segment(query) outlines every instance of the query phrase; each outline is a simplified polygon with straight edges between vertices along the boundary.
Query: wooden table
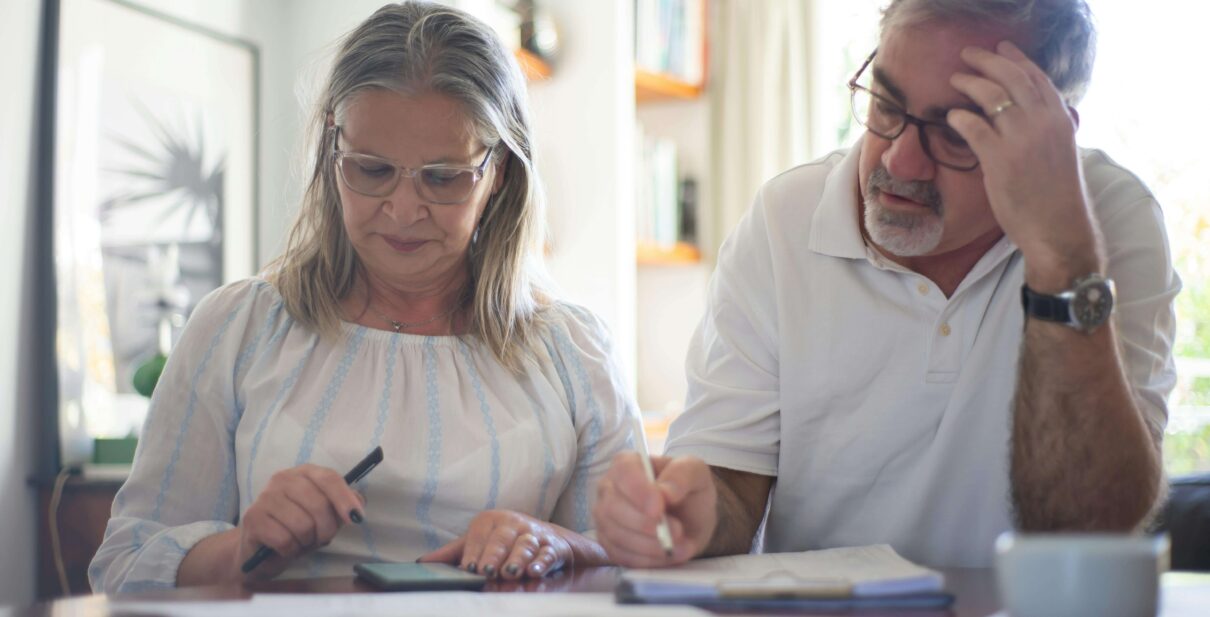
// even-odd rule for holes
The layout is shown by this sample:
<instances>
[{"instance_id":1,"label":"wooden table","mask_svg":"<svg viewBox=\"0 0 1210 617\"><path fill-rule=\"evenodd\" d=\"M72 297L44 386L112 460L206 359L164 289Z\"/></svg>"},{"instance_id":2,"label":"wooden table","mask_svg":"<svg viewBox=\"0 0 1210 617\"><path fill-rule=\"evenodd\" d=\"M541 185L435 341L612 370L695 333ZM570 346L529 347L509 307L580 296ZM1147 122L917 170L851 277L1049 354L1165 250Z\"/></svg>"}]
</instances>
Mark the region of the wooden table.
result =
<instances>
[{"instance_id":1,"label":"wooden table","mask_svg":"<svg viewBox=\"0 0 1210 617\"><path fill-rule=\"evenodd\" d=\"M99 594L43 602L13 612L14 616L48 617L63 615L104 617L115 614L111 609L113 602L135 600L158 601L192 601L246 599L257 593L345 593L374 592L373 588L352 577L275 581L248 586L237 585L197 587L109 597ZM943 569L948 590L956 596L955 602L947 611L865 611L858 614L867 617L887 617L899 615L914 617L985 617L999 610L993 571L989 569ZM620 568L602 567L558 573L543 580L518 583L490 583L485 592L514 592L521 591L545 593L612 592L621 573ZM778 614L765 612L760 615Z\"/></svg>"}]
</instances>

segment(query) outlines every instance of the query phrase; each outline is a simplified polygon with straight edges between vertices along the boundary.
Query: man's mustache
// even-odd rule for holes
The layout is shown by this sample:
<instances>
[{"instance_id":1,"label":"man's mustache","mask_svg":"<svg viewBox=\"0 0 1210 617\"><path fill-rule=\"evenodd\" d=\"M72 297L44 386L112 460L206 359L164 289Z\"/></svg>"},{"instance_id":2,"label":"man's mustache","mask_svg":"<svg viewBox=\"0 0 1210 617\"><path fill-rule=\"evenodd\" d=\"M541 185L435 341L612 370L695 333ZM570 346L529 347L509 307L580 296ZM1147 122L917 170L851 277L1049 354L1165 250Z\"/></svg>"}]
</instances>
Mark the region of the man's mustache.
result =
<instances>
[{"instance_id":1,"label":"man's mustache","mask_svg":"<svg viewBox=\"0 0 1210 617\"><path fill-rule=\"evenodd\" d=\"M941 196L933 183L926 181L898 181L891 177L883 165L879 165L871 172L867 185L867 193L872 196L878 192L886 192L918 202L928 207L940 216L943 210Z\"/></svg>"}]
</instances>

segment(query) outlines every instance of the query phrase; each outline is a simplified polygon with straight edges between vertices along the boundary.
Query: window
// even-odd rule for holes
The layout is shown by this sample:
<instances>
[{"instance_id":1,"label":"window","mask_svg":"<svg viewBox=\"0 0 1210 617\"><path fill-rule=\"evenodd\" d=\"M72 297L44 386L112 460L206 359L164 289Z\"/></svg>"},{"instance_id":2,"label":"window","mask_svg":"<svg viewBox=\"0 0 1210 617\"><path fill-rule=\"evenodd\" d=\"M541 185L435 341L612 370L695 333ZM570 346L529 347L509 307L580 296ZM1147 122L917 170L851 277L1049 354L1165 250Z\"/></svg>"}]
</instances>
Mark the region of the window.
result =
<instances>
[{"instance_id":1,"label":"window","mask_svg":"<svg viewBox=\"0 0 1210 617\"><path fill-rule=\"evenodd\" d=\"M1077 138L1081 145L1100 148L1138 176L1153 190L1164 212L1174 264L1185 285L1177 300L1177 339L1175 347L1179 383L1170 400L1164 459L1169 475L1210 471L1210 197L1205 188L1205 176L1210 167L1210 123L1202 121L1200 109L1210 103L1210 81L1192 76L1205 57L1202 26L1210 16L1207 6L1182 0L1157 0L1145 4L1127 0L1095 0L1092 4L1100 32L1097 63L1090 91L1080 108L1082 122Z\"/></svg>"},{"instance_id":2,"label":"window","mask_svg":"<svg viewBox=\"0 0 1210 617\"><path fill-rule=\"evenodd\" d=\"M812 48L815 60L812 64L812 102L811 159L818 158L837 148L851 145L864 130L853 118L850 108L850 95L847 82L877 45L879 19L886 0L851 0L844 2L830 2L816 0L812 8L813 39Z\"/></svg>"}]
</instances>

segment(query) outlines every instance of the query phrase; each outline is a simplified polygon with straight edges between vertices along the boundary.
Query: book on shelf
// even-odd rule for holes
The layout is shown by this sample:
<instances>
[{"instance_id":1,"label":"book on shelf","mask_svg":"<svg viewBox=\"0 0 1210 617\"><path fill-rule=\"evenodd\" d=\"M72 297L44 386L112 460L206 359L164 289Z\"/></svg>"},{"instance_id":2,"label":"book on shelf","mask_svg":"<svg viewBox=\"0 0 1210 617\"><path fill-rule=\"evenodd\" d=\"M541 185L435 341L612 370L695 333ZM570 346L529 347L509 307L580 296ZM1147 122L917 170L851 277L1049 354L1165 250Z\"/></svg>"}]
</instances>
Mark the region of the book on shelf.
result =
<instances>
[{"instance_id":1,"label":"book on shelf","mask_svg":"<svg viewBox=\"0 0 1210 617\"><path fill-rule=\"evenodd\" d=\"M702 84L705 76L705 0L635 0L635 60L637 68L651 72L667 75L690 84Z\"/></svg>"},{"instance_id":2,"label":"book on shelf","mask_svg":"<svg viewBox=\"0 0 1210 617\"><path fill-rule=\"evenodd\" d=\"M696 236L697 185L693 178L680 178L677 157L677 148L673 140L644 135L640 126L636 135L636 240L639 244L670 247L679 243L694 243Z\"/></svg>"}]
</instances>

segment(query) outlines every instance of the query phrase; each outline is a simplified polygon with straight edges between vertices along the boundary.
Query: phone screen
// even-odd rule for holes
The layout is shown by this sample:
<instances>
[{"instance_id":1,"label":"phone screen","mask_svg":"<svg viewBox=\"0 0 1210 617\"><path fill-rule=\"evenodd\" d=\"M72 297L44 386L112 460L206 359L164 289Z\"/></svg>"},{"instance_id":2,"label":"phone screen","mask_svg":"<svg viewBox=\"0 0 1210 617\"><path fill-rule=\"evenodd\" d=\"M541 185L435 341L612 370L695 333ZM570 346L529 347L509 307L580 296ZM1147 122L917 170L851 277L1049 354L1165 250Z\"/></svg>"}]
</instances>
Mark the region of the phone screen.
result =
<instances>
[{"instance_id":1,"label":"phone screen","mask_svg":"<svg viewBox=\"0 0 1210 617\"><path fill-rule=\"evenodd\" d=\"M380 589L400 591L447 590L481 590L487 581L482 575L468 573L449 564L437 563L363 563L355 565L354 570L358 576Z\"/></svg>"}]
</instances>

